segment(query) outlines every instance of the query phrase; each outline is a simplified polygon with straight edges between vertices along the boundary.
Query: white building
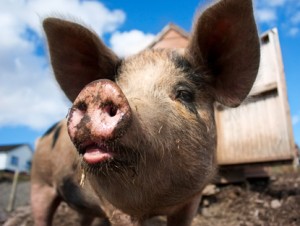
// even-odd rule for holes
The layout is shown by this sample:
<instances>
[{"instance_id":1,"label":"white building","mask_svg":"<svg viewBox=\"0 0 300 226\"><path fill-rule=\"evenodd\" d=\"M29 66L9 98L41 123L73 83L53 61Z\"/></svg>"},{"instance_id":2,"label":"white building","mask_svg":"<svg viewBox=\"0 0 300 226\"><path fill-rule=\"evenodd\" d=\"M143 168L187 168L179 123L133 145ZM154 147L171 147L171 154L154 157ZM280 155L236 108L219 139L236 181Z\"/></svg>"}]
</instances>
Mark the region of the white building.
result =
<instances>
[{"instance_id":1,"label":"white building","mask_svg":"<svg viewBox=\"0 0 300 226\"><path fill-rule=\"evenodd\" d=\"M33 152L29 145L25 144L20 144L16 145L12 145L0 146L0 170L14 171L18 169L21 172L29 172L32 158Z\"/></svg>"}]
</instances>

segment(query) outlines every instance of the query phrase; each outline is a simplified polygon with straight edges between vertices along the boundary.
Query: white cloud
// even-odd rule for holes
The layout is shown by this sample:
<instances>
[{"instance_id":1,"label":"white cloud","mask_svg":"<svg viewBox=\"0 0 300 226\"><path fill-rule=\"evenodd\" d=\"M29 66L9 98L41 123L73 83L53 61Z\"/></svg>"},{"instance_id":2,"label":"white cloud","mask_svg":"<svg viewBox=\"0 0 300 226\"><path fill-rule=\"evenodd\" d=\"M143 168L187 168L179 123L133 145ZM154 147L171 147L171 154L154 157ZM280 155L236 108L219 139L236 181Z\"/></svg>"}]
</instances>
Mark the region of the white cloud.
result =
<instances>
[{"instance_id":1,"label":"white cloud","mask_svg":"<svg viewBox=\"0 0 300 226\"><path fill-rule=\"evenodd\" d=\"M111 47L120 57L123 57L131 55L136 53L142 50L148 46L154 39L156 35L150 34L146 34L138 30L130 30L132 31L124 32L115 32L110 39Z\"/></svg>"},{"instance_id":2,"label":"white cloud","mask_svg":"<svg viewBox=\"0 0 300 226\"><path fill-rule=\"evenodd\" d=\"M280 7L281 7L287 4L296 2L297 1L299 0L255 0L254 3L255 4L257 5L255 6L267 8L273 7L271 8Z\"/></svg>"},{"instance_id":3,"label":"white cloud","mask_svg":"<svg viewBox=\"0 0 300 226\"><path fill-rule=\"evenodd\" d=\"M298 36L300 27L299 28L300 22L300 4L299 0L255 0L255 13L257 21L262 25L268 25L270 28L276 26L280 29L282 29L284 34L291 36Z\"/></svg>"},{"instance_id":4,"label":"white cloud","mask_svg":"<svg viewBox=\"0 0 300 226\"><path fill-rule=\"evenodd\" d=\"M300 22L300 12L298 12L292 17L291 21L295 24L299 24Z\"/></svg>"},{"instance_id":5,"label":"white cloud","mask_svg":"<svg viewBox=\"0 0 300 226\"><path fill-rule=\"evenodd\" d=\"M92 26L92 27L100 36L105 32L113 32L118 26L124 22L125 18L125 13L120 10L115 10L111 11L108 9L101 3L97 1L64 0L53 0L49 1L31 0L24 1L26 0L13 1L5 0L0 2L0 14L2 18L1 23L3 25L3 17L6 22L4 25L10 22L13 26L11 29L21 31L24 25L28 26L40 34L41 34L41 21L44 17L51 16L62 16L66 17L77 18Z\"/></svg>"},{"instance_id":6,"label":"white cloud","mask_svg":"<svg viewBox=\"0 0 300 226\"><path fill-rule=\"evenodd\" d=\"M282 6L288 1L286 0L269 0L265 1L265 3L269 4L271 6Z\"/></svg>"},{"instance_id":7,"label":"white cloud","mask_svg":"<svg viewBox=\"0 0 300 226\"><path fill-rule=\"evenodd\" d=\"M264 8L262 9L257 9L256 12L256 17L259 22L264 23L268 23L276 21L277 17L276 15L276 11L274 9Z\"/></svg>"},{"instance_id":8,"label":"white cloud","mask_svg":"<svg viewBox=\"0 0 300 226\"><path fill-rule=\"evenodd\" d=\"M0 126L20 125L24 125L34 129L44 129L55 121L61 119L66 115L69 104L63 96L51 75L52 73L48 66L46 57L42 54L35 54L42 43L41 19L50 15L65 15L70 16L70 13L86 23L94 29L97 33L101 35L106 32L114 32L125 19L125 13L120 10L109 10L102 4L96 1L68 0L53 0L49 1L31 0L5 0L0 2L0 98Z\"/></svg>"},{"instance_id":9,"label":"white cloud","mask_svg":"<svg viewBox=\"0 0 300 226\"><path fill-rule=\"evenodd\" d=\"M296 115L292 116L292 124L295 125L299 123L300 121L300 116L299 115Z\"/></svg>"},{"instance_id":10,"label":"white cloud","mask_svg":"<svg viewBox=\"0 0 300 226\"><path fill-rule=\"evenodd\" d=\"M291 36L295 36L299 33L300 29L296 27L292 27L291 29L290 27L289 34Z\"/></svg>"},{"instance_id":11,"label":"white cloud","mask_svg":"<svg viewBox=\"0 0 300 226\"><path fill-rule=\"evenodd\" d=\"M0 94L1 98L0 103L1 107L0 120L0 125L23 125L28 126L34 129L44 129L55 121L62 119L66 115L68 107L68 103L64 98L61 92L54 82L47 69L41 69L38 65L42 63L40 59L33 57L26 58L28 59L22 58L16 60L16 67L15 74L8 76L7 74L3 75L1 73L0 80L1 85ZM33 62L38 63L34 66Z\"/></svg>"}]
</instances>

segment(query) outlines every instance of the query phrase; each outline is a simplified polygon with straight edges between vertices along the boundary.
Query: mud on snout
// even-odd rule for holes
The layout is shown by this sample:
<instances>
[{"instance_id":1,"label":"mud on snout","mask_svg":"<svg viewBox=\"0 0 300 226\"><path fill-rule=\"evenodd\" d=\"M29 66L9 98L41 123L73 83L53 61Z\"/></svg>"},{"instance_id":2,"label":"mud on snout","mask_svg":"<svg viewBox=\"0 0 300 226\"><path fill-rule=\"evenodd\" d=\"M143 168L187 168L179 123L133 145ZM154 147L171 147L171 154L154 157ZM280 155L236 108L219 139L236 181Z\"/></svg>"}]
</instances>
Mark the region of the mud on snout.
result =
<instances>
[{"instance_id":1,"label":"mud on snout","mask_svg":"<svg viewBox=\"0 0 300 226\"><path fill-rule=\"evenodd\" d=\"M120 143L120 138L125 134L131 123L132 117L131 109L125 96L119 86L115 83L109 80L101 79L90 83L83 89L75 100L68 116L68 132L72 141L75 145L82 160L82 164L87 171L96 173L112 171L117 172L130 168L134 169L138 156L137 152L131 150Z\"/></svg>"}]
</instances>

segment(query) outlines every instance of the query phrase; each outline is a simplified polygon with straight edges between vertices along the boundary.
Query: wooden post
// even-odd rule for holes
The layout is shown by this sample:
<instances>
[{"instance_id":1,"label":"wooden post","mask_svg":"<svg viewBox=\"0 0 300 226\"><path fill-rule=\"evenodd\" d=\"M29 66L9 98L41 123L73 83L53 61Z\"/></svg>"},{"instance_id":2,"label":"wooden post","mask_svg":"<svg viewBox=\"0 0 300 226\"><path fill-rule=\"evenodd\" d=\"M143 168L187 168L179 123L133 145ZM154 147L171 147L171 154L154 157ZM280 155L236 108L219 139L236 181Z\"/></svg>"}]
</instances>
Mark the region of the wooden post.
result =
<instances>
[{"instance_id":1,"label":"wooden post","mask_svg":"<svg viewBox=\"0 0 300 226\"><path fill-rule=\"evenodd\" d=\"M17 169L14 174L13 182L11 191L7 207L6 211L11 212L14 208L16 194L17 184L18 184L19 170Z\"/></svg>"}]
</instances>

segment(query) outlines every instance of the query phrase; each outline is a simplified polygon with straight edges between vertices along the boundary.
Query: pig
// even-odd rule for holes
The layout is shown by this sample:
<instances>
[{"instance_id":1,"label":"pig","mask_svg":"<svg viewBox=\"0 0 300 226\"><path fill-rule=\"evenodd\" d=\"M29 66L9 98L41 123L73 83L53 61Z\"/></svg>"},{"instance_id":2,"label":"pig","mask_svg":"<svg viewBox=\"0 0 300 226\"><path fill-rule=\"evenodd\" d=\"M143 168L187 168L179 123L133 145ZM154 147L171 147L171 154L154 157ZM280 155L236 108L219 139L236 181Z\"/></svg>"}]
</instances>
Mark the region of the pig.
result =
<instances>
[{"instance_id":1,"label":"pig","mask_svg":"<svg viewBox=\"0 0 300 226\"><path fill-rule=\"evenodd\" d=\"M186 49L182 51L174 49L147 49L133 56L121 59L100 40L94 32L79 24L57 18L48 18L44 20L43 25L47 38L51 62L56 80L66 95L73 104L65 121L60 124L63 128L55 145L49 151L41 150L41 154L36 153L34 164L36 164L33 176L38 183L33 183L33 203L36 219L41 218L45 222L49 222L55 208L51 208L49 213L49 205L56 206L54 193L59 192L61 197L73 197L64 199L72 205L81 205L87 212L98 211L98 216L109 219L111 225L142 225L145 220L155 215L166 215L167 225L190 226L197 211L203 188L216 174L216 128L214 116L214 104L217 102L228 107L238 107L251 90L258 71L260 58L260 45L251 0L221 0L205 8L197 18ZM46 202L42 199L45 195L37 195L39 181L47 181L46 186L52 185ZM41 139L55 139L54 134ZM64 185L69 181L71 186ZM81 202L88 204L83 207Z\"/></svg>"}]
</instances>

